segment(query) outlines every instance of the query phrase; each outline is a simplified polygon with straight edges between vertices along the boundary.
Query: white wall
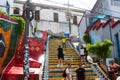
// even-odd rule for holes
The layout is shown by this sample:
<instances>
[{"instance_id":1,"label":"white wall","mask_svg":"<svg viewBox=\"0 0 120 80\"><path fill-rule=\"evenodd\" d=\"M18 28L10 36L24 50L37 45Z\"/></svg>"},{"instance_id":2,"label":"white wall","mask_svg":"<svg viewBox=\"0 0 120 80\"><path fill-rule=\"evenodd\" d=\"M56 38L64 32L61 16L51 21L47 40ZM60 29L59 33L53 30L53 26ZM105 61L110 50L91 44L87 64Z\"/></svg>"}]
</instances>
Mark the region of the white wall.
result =
<instances>
[{"instance_id":1,"label":"white wall","mask_svg":"<svg viewBox=\"0 0 120 80\"><path fill-rule=\"evenodd\" d=\"M111 0L99 0L96 6L95 5L92 11L92 14L95 16L97 16L97 14L102 13L106 15L110 15L116 17L120 17L120 12L119 14L120 8L120 6L116 6L111 4Z\"/></svg>"},{"instance_id":2,"label":"white wall","mask_svg":"<svg viewBox=\"0 0 120 80\"><path fill-rule=\"evenodd\" d=\"M66 18L66 13L64 12L53 10L47 9L44 9L40 10L40 23L39 21L37 29L40 30L50 30L55 33L56 33L62 32L69 33L69 25L67 24L69 24ZM71 19L71 35L79 36L78 35L78 29L77 25L74 25L73 23L73 19ZM57 13L58 13L59 18L58 16L58 22L54 22L53 19L54 19L54 15L52 14ZM78 16L77 19L78 23L80 21L81 17L82 16ZM76 14L78 15L78 13L73 13ZM79 14L81 14L80 12Z\"/></svg>"},{"instance_id":3,"label":"white wall","mask_svg":"<svg viewBox=\"0 0 120 80\"><path fill-rule=\"evenodd\" d=\"M79 35L80 41L84 42L83 41L83 39L82 38L87 27L86 24L86 20L84 16L80 24L78 29L79 31Z\"/></svg>"},{"instance_id":4,"label":"white wall","mask_svg":"<svg viewBox=\"0 0 120 80\"><path fill-rule=\"evenodd\" d=\"M8 1L8 2L10 6L10 14L9 12L10 15L13 14L13 0L4 0L0 0L0 5L5 6L6 6L6 2ZM1 9L5 12L6 12L6 8L4 7L0 7L0 9Z\"/></svg>"},{"instance_id":5,"label":"white wall","mask_svg":"<svg viewBox=\"0 0 120 80\"><path fill-rule=\"evenodd\" d=\"M91 13L87 12L85 13L83 14L85 15L83 15L79 25L78 28L78 32L79 36L78 34L80 41L84 42L83 41L83 39L82 39L87 27L88 27L89 23L89 17L87 15Z\"/></svg>"},{"instance_id":6,"label":"white wall","mask_svg":"<svg viewBox=\"0 0 120 80\"><path fill-rule=\"evenodd\" d=\"M6 1L8 0L0 0L0 5L5 6L6 6ZM0 7L0 9L1 9L6 12L6 8L2 7Z\"/></svg>"},{"instance_id":7,"label":"white wall","mask_svg":"<svg viewBox=\"0 0 120 80\"><path fill-rule=\"evenodd\" d=\"M110 31L109 22L103 29L103 26L101 26L98 30L94 29L96 30L91 30L90 29L89 34L91 37L92 43L95 43L96 39L97 40L100 42L102 42L106 39L108 39L112 41L114 42L112 43L115 43L113 39L111 40L111 36L113 35L110 35ZM114 49L115 48L111 46L112 51L111 52L109 57L117 57L115 56L116 52ZM117 33L117 31L113 29L116 33ZM112 30L112 29L111 28L111 30ZM112 31L112 33L113 33L113 32ZM112 38L113 38L113 37L112 36Z\"/></svg>"},{"instance_id":8,"label":"white wall","mask_svg":"<svg viewBox=\"0 0 120 80\"><path fill-rule=\"evenodd\" d=\"M111 5L111 0L99 0L97 4L96 6L95 4L95 6L91 12L93 13L91 13L94 17L98 15L98 13L102 13L108 15L110 15L116 17L120 17L120 12L119 14L120 8L120 6L117 6ZM99 40L100 42L106 39L107 39L111 40L111 38L109 24L108 24L104 27L106 28L99 27L101 28L97 30L99 31L93 30L92 30L88 33L91 35L92 41L94 44L95 40ZM113 29L112 30L112 39L113 43L114 43L113 47L111 47L112 51L110 55L110 57L118 57L118 55L116 51L117 51L116 48L117 50L116 45L115 38L114 37L116 36L114 36L117 32L119 36L119 41L120 39L120 32L119 34L120 30L120 25L118 25ZM86 26L85 21L85 19L83 17L81 24L80 22L79 30L79 34L81 40L82 38L82 36L86 28L83 26Z\"/></svg>"},{"instance_id":9,"label":"white wall","mask_svg":"<svg viewBox=\"0 0 120 80\"><path fill-rule=\"evenodd\" d=\"M40 10L40 22L38 22L37 26L37 30L50 30L55 33L56 33L62 32L69 33L69 25L67 24L69 24L66 18L66 12L62 10L58 10L48 9L41 9L40 7L36 7L36 10ZM73 23L73 19L71 19L71 35L78 36L78 25L74 25ZM82 13L76 12L71 12L72 16L77 16L77 21L79 24L79 22L81 18ZM21 11L20 10L20 14L22 14L22 11L23 5L18 3L14 3L14 7L15 6L19 7ZM58 22L54 22L53 18L54 20L54 13L58 13ZM34 28L36 25L36 21L34 20L32 21Z\"/></svg>"},{"instance_id":10,"label":"white wall","mask_svg":"<svg viewBox=\"0 0 120 80\"><path fill-rule=\"evenodd\" d=\"M97 41L101 42L101 37L98 33L97 35L97 31L95 30L91 30L90 29L89 34L91 37L91 41L93 44Z\"/></svg>"},{"instance_id":11,"label":"white wall","mask_svg":"<svg viewBox=\"0 0 120 80\"><path fill-rule=\"evenodd\" d=\"M106 8L105 13L106 14L108 14L109 16L109 14L115 17L120 17L120 12L119 14L120 8L120 6L116 6L111 4L111 0L106 0L106 2L103 1L103 2L105 6L105 10Z\"/></svg>"},{"instance_id":12,"label":"white wall","mask_svg":"<svg viewBox=\"0 0 120 80\"><path fill-rule=\"evenodd\" d=\"M13 1L15 0L7 0L10 5L10 15L13 14L13 3L14 5Z\"/></svg>"}]
</instances>

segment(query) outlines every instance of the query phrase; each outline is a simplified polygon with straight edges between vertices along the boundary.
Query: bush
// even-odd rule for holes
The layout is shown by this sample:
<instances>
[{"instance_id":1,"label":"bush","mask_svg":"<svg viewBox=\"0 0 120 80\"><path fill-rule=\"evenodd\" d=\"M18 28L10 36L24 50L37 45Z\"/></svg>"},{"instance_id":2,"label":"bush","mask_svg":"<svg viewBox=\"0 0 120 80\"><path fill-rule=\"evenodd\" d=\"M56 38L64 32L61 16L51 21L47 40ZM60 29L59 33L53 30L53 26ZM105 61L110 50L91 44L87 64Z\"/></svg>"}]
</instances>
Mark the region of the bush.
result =
<instances>
[{"instance_id":1,"label":"bush","mask_svg":"<svg viewBox=\"0 0 120 80\"><path fill-rule=\"evenodd\" d=\"M86 47L87 51L92 52L90 53L96 54L99 58L103 58L103 59L107 58L110 54L111 50L110 46L114 45L113 44L110 40L105 40L101 43L100 44L97 40L95 44L87 44Z\"/></svg>"},{"instance_id":2,"label":"bush","mask_svg":"<svg viewBox=\"0 0 120 80\"><path fill-rule=\"evenodd\" d=\"M84 34L83 36L83 40L87 43L91 43L91 39L89 35L90 34Z\"/></svg>"}]
</instances>

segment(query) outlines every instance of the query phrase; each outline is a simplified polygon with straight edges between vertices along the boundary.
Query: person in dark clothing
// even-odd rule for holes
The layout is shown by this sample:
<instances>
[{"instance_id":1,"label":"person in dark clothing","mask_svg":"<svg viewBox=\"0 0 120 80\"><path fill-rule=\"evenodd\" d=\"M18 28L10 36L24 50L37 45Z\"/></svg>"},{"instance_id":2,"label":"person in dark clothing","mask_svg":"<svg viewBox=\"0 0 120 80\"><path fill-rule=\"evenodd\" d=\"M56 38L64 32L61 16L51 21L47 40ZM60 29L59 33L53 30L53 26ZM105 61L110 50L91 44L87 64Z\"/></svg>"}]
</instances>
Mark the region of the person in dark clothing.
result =
<instances>
[{"instance_id":1,"label":"person in dark clothing","mask_svg":"<svg viewBox=\"0 0 120 80\"><path fill-rule=\"evenodd\" d=\"M62 63L64 59L63 48L61 48L60 44L57 50L58 52L58 62L57 67L62 67L64 65Z\"/></svg>"},{"instance_id":2,"label":"person in dark clothing","mask_svg":"<svg viewBox=\"0 0 120 80\"><path fill-rule=\"evenodd\" d=\"M85 62L89 62L87 61L88 51L86 49L86 47L84 47L85 58Z\"/></svg>"},{"instance_id":3,"label":"person in dark clothing","mask_svg":"<svg viewBox=\"0 0 120 80\"><path fill-rule=\"evenodd\" d=\"M77 80L85 80L85 73L84 64L83 66L80 62L79 67L76 71L76 74Z\"/></svg>"}]
</instances>

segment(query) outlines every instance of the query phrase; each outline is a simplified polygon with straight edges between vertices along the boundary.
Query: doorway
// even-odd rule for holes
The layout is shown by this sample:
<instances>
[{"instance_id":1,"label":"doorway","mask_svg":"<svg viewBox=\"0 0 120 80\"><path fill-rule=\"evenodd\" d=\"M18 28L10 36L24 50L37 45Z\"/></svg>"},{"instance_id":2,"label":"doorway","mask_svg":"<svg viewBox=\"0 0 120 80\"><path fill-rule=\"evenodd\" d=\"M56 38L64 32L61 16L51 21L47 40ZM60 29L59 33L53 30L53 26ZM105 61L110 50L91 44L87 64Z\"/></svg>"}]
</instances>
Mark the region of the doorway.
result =
<instances>
[{"instance_id":1,"label":"doorway","mask_svg":"<svg viewBox=\"0 0 120 80\"><path fill-rule=\"evenodd\" d=\"M119 58L120 56L120 48L119 37L118 33L116 34L115 35L115 39L117 51Z\"/></svg>"}]
</instances>

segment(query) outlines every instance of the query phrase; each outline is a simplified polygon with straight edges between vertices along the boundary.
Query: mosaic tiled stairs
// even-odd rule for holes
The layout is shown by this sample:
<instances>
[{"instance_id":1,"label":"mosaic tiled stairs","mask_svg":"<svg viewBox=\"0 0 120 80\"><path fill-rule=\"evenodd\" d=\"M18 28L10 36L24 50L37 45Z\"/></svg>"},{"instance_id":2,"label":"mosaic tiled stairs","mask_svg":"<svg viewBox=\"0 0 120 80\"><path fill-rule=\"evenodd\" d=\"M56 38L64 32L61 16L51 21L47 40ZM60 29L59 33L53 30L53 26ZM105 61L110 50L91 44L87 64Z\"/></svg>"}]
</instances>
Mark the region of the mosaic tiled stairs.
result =
<instances>
[{"instance_id":1,"label":"mosaic tiled stairs","mask_svg":"<svg viewBox=\"0 0 120 80\"><path fill-rule=\"evenodd\" d=\"M64 80L64 78L62 76L63 71L67 66L65 63L65 61L62 67L57 67L58 62L57 55L57 49L59 44L61 44L61 41L57 39L50 39L50 44L49 48L50 46L49 53L49 80ZM76 80L76 73L74 72L77 68L79 63L80 63L80 57L76 54L75 50L69 47L68 44L67 45L66 50L65 48L66 54L65 53L66 57L67 60L66 61L71 63L72 65L73 76L74 80ZM86 68L85 66L86 72L86 80L96 80L94 79L99 77L95 74L95 71L94 73L90 65L91 64L86 63L88 64L85 64Z\"/></svg>"}]
</instances>

